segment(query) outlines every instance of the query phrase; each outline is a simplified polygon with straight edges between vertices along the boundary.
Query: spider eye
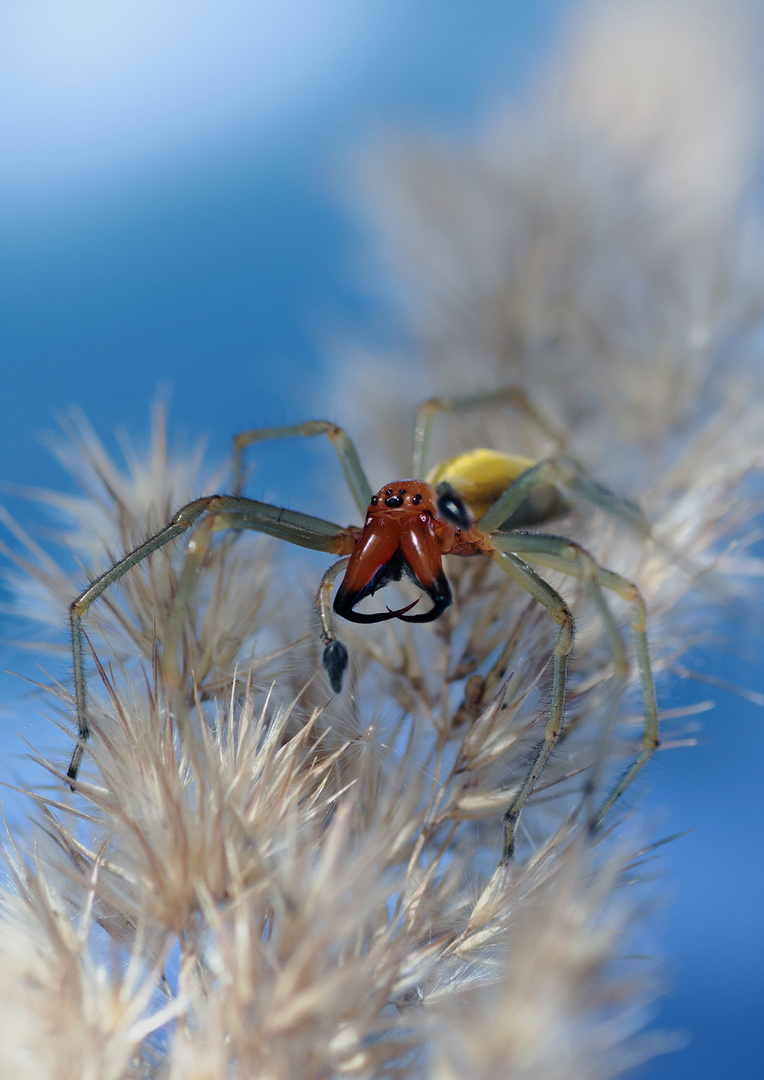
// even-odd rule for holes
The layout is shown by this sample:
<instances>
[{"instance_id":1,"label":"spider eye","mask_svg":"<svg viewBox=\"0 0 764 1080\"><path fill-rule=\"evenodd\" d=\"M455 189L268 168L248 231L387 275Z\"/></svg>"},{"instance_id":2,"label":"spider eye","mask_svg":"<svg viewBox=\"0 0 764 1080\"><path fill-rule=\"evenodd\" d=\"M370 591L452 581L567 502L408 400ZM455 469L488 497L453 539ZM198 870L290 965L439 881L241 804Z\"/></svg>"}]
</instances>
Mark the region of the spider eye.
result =
<instances>
[{"instance_id":1,"label":"spider eye","mask_svg":"<svg viewBox=\"0 0 764 1080\"><path fill-rule=\"evenodd\" d=\"M421 502L423 497L421 493L417 493L412 499L412 505L419 505Z\"/></svg>"},{"instance_id":2,"label":"spider eye","mask_svg":"<svg viewBox=\"0 0 764 1080\"><path fill-rule=\"evenodd\" d=\"M472 523L471 516L462 498L451 488L446 483L438 486L438 498L437 505L440 516L460 528L469 529Z\"/></svg>"}]
</instances>

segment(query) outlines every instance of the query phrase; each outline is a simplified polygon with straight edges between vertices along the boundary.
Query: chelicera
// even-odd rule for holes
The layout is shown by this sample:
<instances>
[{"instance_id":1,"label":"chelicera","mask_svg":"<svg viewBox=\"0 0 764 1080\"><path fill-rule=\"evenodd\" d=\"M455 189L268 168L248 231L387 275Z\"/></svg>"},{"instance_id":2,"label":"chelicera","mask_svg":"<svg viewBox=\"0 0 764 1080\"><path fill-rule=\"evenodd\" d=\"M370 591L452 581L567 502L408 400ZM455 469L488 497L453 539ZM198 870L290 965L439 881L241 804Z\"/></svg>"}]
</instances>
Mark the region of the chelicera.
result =
<instances>
[{"instance_id":1,"label":"chelicera","mask_svg":"<svg viewBox=\"0 0 764 1080\"><path fill-rule=\"evenodd\" d=\"M480 551L477 538L471 543L462 539L462 529L438 505L438 493L433 486L423 481L403 480L382 489L371 498L364 527L357 538L333 605L334 612L349 621L371 623L396 618L410 622L429 622L437 618L452 602L451 590L443 569L442 556L446 554L476 554ZM359 602L391 582L400 580L404 574L423 590L433 603L429 609L412 615L406 613L419 604L418 600L402 609L380 613L361 613L355 610Z\"/></svg>"},{"instance_id":2,"label":"chelicera","mask_svg":"<svg viewBox=\"0 0 764 1080\"><path fill-rule=\"evenodd\" d=\"M214 533L227 529L260 531L297 545L340 556L322 577L317 596L325 670L333 692L341 692L349 656L337 633L334 616L357 623L374 623L391 619L423 624L437 619L453 601L443 565L443 556L489 557L548 611L558 626L552 658L551 700L543 736L523 781L504 814L503 863L512 858L517 819L562 732L568 663L575 625L567 602L528 563L560 570L584 582L604 623L616 667L623 675L629 670L624 647L602 592L611 590L630 603L632 632L641 685L644 716L643 747L597 813L600 822L655 751L658 741L657 707L647 642L645 604L637 587L622 576L600 566L584 548L566 537L535 531L535 527L555 518L568 506L563 491L587 499L644 530L644 518L634 505L592 481L574 462L559 456L540 461L480 448L447 460L427 473L425 465L431 422L439 412L467 411L507 402L521 409L548 432L548 427L520 390L508 388L489 395L434 399L420 407L416 420L412 477L388 483L374 495L351 439L343 429L324 421L244 432L234 440L234 494L203 497L181 507L166 526L90 583L70 606L75 692L79 737L67 774L73 787L90 730L83 663L82 620L92 603L136 564L193 527L194 552L204 551ZM364 524L344 526L241 496L243 449L259 440L327 435L335 449ZM422 590L422 596L401 608L359 612L360 602L405 575ZM332 600L338 575L343 576Z\"/></svg>"}]
</instances>

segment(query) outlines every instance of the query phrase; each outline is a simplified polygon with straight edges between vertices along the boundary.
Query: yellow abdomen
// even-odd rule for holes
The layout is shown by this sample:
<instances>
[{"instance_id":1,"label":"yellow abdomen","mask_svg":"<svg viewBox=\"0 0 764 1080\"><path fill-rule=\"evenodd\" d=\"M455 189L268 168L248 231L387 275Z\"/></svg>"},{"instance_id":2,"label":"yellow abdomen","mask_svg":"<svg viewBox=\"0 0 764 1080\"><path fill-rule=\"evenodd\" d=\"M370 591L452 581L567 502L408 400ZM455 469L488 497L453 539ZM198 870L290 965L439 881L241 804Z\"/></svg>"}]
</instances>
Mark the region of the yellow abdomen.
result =
<instances>
[{"instance_id":1,"label":"yellow abdomen","mask_svg":"<svg viewBox=\"0 0 764 1080\"><path fill-rule=\"evenodd\" d=\"M478 448L445 460L431 470L426 479L433 487L445 482L463 498L477 521L481 518L511 484L536 463L527 457L507 454L500 451ZM567 506L560 492L550 484L536 487L503 526L516 528L539 523L558 516L566 510Z\"/></svg>"}]
</instances>

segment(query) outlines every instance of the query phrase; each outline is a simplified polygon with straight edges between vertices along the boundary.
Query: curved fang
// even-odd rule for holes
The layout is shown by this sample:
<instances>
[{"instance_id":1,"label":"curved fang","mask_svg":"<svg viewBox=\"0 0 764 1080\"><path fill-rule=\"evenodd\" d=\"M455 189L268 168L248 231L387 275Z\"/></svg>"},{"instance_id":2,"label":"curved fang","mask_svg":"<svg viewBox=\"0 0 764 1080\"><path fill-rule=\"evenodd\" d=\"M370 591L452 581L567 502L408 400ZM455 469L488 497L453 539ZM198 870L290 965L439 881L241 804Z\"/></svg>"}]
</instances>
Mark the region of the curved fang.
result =
<instances>
[{"instance_id":1,"label":"curved fang","mask_svg":"<svg viewBox=\"0 0 764 1080\"><path fill-rule=\"evenodd\" d=\"M387 609L391 617L403 618L404 614L421 601L421 596L420 596L403 608L394 610L388 607Z\"/></svg>"},{"instance_id":2,"label":"curved fang","mask_svg":"<svg viewBox=\"0 0 764 1080\"><path fill-rule=\"evenodd\" d=\"M354 611L355 606L368 596L373 594L391 581L400 580L404 568L401 557L400 550L396 549L388 560L377 568L370 578L362 587L355 590L348 587L348 578L347 573L340 586L334 600L333 608L336 614L349 621L366 624L386 621L399 617L399 612L388 609L386 612L366 613ZM406 607L399 610L403 612L409 609Z\"/></svg>"},{"instance_id":3,"label":"curved fang","mask_svg":"<svg viewBox=\"0 0 764 1080\"><path fill-rule=\"evenodd\" d=\"M404 614L420 602L421 596L403 608L393 610L388 607L387 611L378 613L366 613L354 611L352 604L359 603L362 597L347 598L346 602L338 604L335 597L334 611L348 621L367 624L397 619L410 622L427 622L435 620L452 602L450 587L444 575L440 575L432 586L426 588L421 582L417 582L427 593L433 601L433 608L416 616Z\"/></svg>"}]
</instances>

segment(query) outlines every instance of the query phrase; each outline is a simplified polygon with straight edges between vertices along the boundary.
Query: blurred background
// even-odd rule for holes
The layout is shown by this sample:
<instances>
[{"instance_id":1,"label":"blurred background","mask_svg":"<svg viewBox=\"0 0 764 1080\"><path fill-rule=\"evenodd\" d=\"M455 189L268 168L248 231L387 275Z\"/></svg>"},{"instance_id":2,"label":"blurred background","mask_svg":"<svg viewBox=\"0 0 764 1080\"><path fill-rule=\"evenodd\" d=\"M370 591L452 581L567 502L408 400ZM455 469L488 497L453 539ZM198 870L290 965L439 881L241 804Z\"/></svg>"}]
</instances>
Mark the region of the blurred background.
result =
<instances>
[{"instance_id":1,"label":"blurred background","mask_svg":"<svg viewBox=\"0 0 764 1080\"><path fill-rule=\"evenodd\" d=\"M386 339L387 286L372 266L370 229L354 211L350 161L358 148L391 130L467 133L496 101L521 96L577 5L559 0L364 0L220 0L134 0L128 5L89 0L5 0L0 11L0 348L3 408L0 429L0 496L18 520L36 530L45 518L20 495L19 487L75 489L45 444L59 414L77 406L112 450L119 428L140 448L148 441L151 403L159 391L170 403L170 429L189 446L204 436L213 461L224 462L233 432L320 416L341 420L362 440L364 417L330 415L325 376L334 348L346 337ZM764 1066L758 1029L764 1000L762 919L762 708L751 701L713 690L719 709L707 715L697 748L659 756L639 782L656 838L694 830L660 850L655 870L666 903L651 947L665 958L669 990L658 1006L653 1026L686 1034L687 1047L646 1067L651 1077L760 1077ZM40 719L20 681L3 674L3 780L23 774L24 738L39 742ZM258 471L252 494L303 508L312 477L303 451L284 446L265 473ZM699 659L708 672L754 687L757 668L708 655ZM35 678L34 660L9 642L19 630L8 626L0 646L1 667ZM19 808L10 794L2 799L13 820ZM65 678L65 662L52 659L52 673Z\"/></svg>"}]
</instances>

